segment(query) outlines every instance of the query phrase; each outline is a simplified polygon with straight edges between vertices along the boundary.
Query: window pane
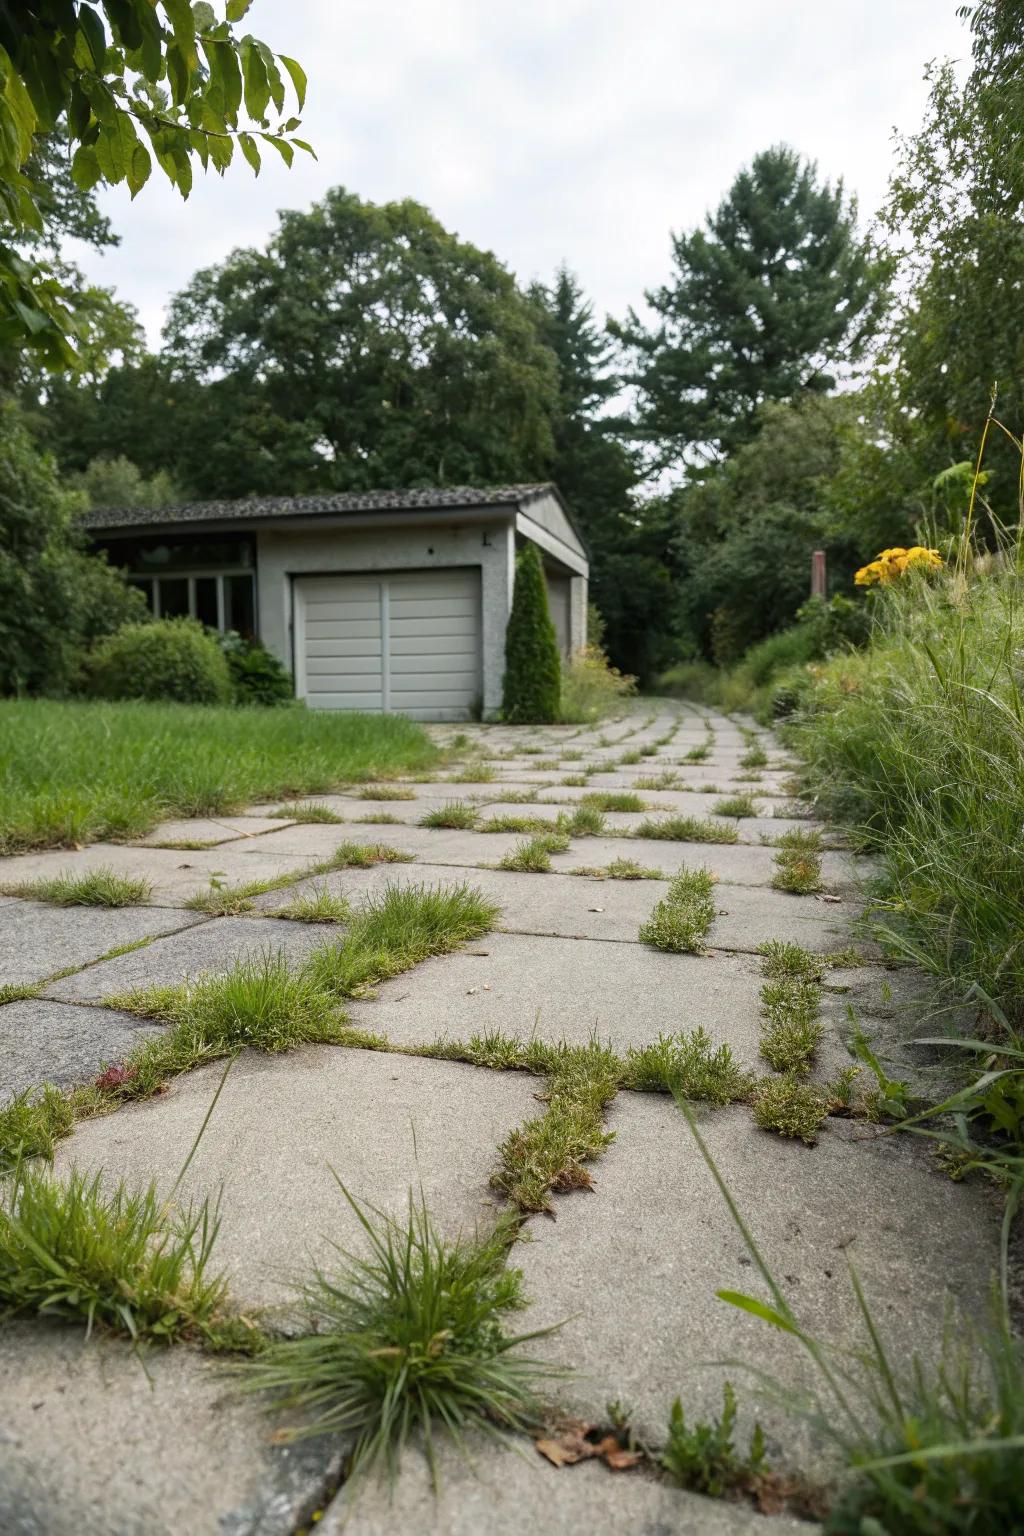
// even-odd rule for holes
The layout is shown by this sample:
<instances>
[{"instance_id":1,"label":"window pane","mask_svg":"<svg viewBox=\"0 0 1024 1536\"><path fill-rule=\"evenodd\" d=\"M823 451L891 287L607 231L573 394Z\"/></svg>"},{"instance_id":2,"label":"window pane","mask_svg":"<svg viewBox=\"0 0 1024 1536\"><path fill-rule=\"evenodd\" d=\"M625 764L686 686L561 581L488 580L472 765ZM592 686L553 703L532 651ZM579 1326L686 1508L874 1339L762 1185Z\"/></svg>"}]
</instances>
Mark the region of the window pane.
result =
<instances>
[{"instance_id":1,"label":"window pane","mask_svg":"<svg viewBox=\"0 0 1024 1536\"><path fill-rule=\"evenodd\" d=\"M158 583L159 591L161 617L168 618L189 615L189 595L187 578L160 578Z\"/></svg>"},{"instance_id":2,"label":"window pane","mask_svg":"<svg viewBox=\"0 0 1024 1536\"><path fill-rule=\"evenodd\" d=\"M255 622L253 580L248 576L229 576L224 579L225 591L225 621L227 629L233 629L247 639L255 639Z\"/></svg>"},{"instance_id":3,"label":"window pane","mask_svg":"<svg viewBox=\"0 0 1024 1536\"><path fill-rule=\"evenodd\" d=\"M217 583L215 577L198 577L195 581L196 618L203 624L215 630L218 626L217 593Z\"/></svg>"}]
</instances>

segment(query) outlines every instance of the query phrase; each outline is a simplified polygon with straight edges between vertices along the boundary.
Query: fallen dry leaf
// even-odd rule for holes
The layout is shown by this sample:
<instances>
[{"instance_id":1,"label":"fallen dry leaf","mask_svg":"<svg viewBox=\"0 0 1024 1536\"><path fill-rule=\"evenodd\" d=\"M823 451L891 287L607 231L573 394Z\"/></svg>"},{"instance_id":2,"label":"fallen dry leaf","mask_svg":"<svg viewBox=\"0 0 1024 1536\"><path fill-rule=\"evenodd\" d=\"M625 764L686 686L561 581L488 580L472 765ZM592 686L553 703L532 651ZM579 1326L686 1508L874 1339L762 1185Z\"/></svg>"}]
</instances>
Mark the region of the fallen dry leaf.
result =
<instances>
[{"instance_id":1,"label":"fallen dry leaf","mask_svg":"<svg viewBox=\"0 0 1024 1536\"><path fill-rule=\"evenodd\" d=\"M587 909L591 912L597 913L601 913L605 911L604 907L594 906Z\"/></svg>"},{"instance_id":2,"label":"fallen dry leaf","mask_svg":"<svg viewBox=\"0 0 1024 1536\"><path fill-rule=\"evenodd\" d=\"M622 1446L617 1435L609 1432L598 1440L588 1438L595 1433L595 1427L584 1422L570 1420L561 1425L557 1432L535 1441L535 1449L557 1467L572 1465L582 1461L597 1458L603 1461L609 1469L617 1471L627 1470L639 1465L643 1458L643 1453Z\"/></svg>"},{"instance_id":3,"label":"fallen dry leaf","mask_svg":"<svg viewBox=\"0 0 1024 1536\"><path fill-rule=\"evenodd\" d=\"M628 1470L640 1464L643 1458L642 1453L625 1450L619 1446L614 1451L610 1451L604 1454L603 1459L605 1463L610 1469L615 1471Z\"/></svg>"},{"instance_id":4,"label":"fallen dry leaf","mask_svg":"<svg viewBox=\"0 0 1024 1536\"><path fill-rule=\"evenodd\" d=\"M828 893L820 893L817 898L820 902L831 904L841 904L842 898L836 895Z\"/></svg>"}]
</instances>

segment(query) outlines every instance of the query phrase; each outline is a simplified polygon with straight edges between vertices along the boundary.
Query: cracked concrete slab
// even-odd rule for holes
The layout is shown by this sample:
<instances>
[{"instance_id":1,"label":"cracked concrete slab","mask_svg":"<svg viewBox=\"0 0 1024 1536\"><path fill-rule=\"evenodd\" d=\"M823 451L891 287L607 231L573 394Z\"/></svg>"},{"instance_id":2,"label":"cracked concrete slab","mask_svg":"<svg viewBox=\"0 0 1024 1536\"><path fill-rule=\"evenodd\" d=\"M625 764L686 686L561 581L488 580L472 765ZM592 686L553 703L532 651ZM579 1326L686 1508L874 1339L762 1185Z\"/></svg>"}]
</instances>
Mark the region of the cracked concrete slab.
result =
<instances>
[{"instance_id":1,"label":"cracked concrete slab","mask_svg":"<svg viewBox=\"0 0 1024 1536\"><path fill-rule=\"evenodd\" d=\"M584 1532L588 1536L755 1536L813 1536L818 1527L786 1518L765 1519L750 1508L688 1493L641 1473L613 1473L593 1462L555 1469L526 1442L499 1443L473 1436L463 1456L445 1443L439 1453L440 1490L435 1494L431 1487L426 1459L417 1440L409 1446L393 1491L378 1480L337 1496L318 1528L326 1536L394 1536L401 1531L433 1536L519 1536L530 1530L550 1536Z\"/></svg>"},{"instance_id":2,"label":"cracked concrete slab","mask_svg":"<svg viewBox=\"0 0 1024 1536\"><path fill-rule=\"evenodd\" d=\"M560 1395L570 1410L598 1420L610 1399L628 1404L640 1438L654 1446L664 1443L670 1406L678 1394L689 1417L720 1412L723 1379L732 1379L741 1400L740 1435L750 1432L756 1383L741 1363L760 1368L778 1388L799 1390L810 1383L804 1354L787 1335L715 1298L720 1288L766 1297L764 1287L680 1110L667 1098L620 1093L607 1118L618 1139L593 1169L595 1193L554 1196L556 1222L536 1217L517 1256L532 1300L530 1325L565 1324L536 1345L537 1354L576 1373ZM998 1258L999 1205L980 1184L956 1184L937 1175L926 1146L911 1139L884 1137L856 1122L831 1121L814 1149L759 1131L745 1107L699 1114L700 1130L736 1202L804 1327L817 1337L848 1347L865 1342L847 1265L853 1263L882 1336L905 1366L913 1352L934 1365L941 1350L943 1309L948 1303L959 1318L983 1319ZM823 1453L797 1418L768 1403L756 1405L776 1464L823 1471ZM951 1235L970 1232L970 1242L951 1241Z\"/></svg>"},{"instance_id":3,"label":"cracked concrete slab","mask_svg":"<svg viewBox=\"0 0 1024 1536\"><path fill-rule=\"evenodd\" d=\"M30 901L14 900L0 905L0 984L29 984L39 982L58 971L88 964L120 945L132 943L199 922L199 915L182 910L129 907L116 909L92 907L58 907Z\"/></svg>"},{"instance_id":4,"label":"cracked concrete slab","mask_svg":"<svg viewBox=\"0 0 1024 1536\"><path fill-rule=\"evenodd\" d=\"M0 1006L0 1104L17 1094L46 1083L66 1087L91 1080L106 1066L118 1062L141 1041L160 1033L160 1029L130 1015L103 1008L80 1008L42 999L27 999Z\"/></svg>"},{"instance_id":5,"label":"cracked concrete slab","mask_svg":"<svg viewBox=\"0 0 1024 1536\"><path fill-rule=\"evenodd\" d=\"M157 846L174 842L195 841L214 845L259 835L263 832L277 830L286 823L279 818L240 815L235 817L178 819L162 822L134 846Z\"/></svg>"},{"instance_id":6,"label":"cracked concrete slab","mask_svg":"<svg viewBox=\"0 0 1024 1536\"><path fill-rule=\"evenodd\" d=\"M520 1040L538 1037L584 1045L594 1034L621 1049L650 1043L660 1035L705 1025L717 1039L730 1042L751 1065L757 1052L759 968L754 958L721 954L706 958L667 954L638 945L624 946L494 932L452 954L427 960L413 976L400 976L378 988L374 1000L358 1001L350 1006L352 1022L403 1045L426 1044L444 1036L461 1039L499 1029Z\"/></svg>"},{"instance_id":7,"label":"cracked concrete slab","mask_svg":"<svg viewBox=\"0 0 1024 1536\"><path fill-rule=\"evenodd\" d=\"M182 1187L183 1197L222 1193L222 1223L214 1260L227 1273L234 1298L247 1305L287 1304L295 1282L307 1279L315 1263L330 1264L333 1242L351 1250L362 1246L361 1227L337 1186L334 1173L356 1197L401 1218L421 1189L440 1228L451 1237L461 1230L468 1236L494 1219L495 1207L487 1186L497 1146L515 1125L535 1112L534 1081L521 1074L503 1074L454 1063L323 1046L270 1057L247 1051L234 1063ZM58 1148L54 1170L63 1175L72 1164L145 1186L153 1178L166 1188L184 1163L225 1069L219 1062L173 1081L160 1098L122 1108L116 1115L82 1123Z\"/></svg>"},{"instance_id":8,"label":"cracked concrete slab","mask_svg":"<svg viewBox=\"0 0 1024 1536\"><path fill-rule=\"evenodd\" d=\"M312 949L327 941L335 930L327 926L241 917L212 918L134 951L106 961L51 984L44 992L47 997L79 1002L94 1002L136 988L179 984L205 972L224 973L239 959L270 949L283 951L296 963L301 961ZM273 893L281 905L291 897L291 891Z\"/></svg>"},{"instance_id":9,"label":"cracked concrete slab","mask_svg":"<svg viewBox=\"0 0 1024 1536\"><path fill-rule=\"evenodd\" d=\"M274 1421L257 1398L242 1395L222 1363L186 1348L152 1349L142 1359L128 1344L105 1339L97 1332L87 1342L83 1327L36 1322L6 1323L0 1334L0 1524L6 1536L194 1536L290 1536L324 1502L342 1470L338 1444L328 1437L277 1446L269 1440Z\"/></svg>"}]
</instances>

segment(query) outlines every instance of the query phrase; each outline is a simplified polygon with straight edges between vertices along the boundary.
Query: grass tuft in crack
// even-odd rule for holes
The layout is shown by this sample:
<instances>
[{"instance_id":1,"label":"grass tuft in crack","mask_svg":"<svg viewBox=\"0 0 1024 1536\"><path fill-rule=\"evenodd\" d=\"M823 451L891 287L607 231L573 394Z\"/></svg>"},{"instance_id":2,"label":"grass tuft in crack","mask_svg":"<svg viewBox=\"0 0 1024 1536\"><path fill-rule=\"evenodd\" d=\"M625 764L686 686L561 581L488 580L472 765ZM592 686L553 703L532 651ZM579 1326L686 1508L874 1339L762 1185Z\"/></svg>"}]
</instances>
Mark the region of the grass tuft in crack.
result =
<instances>
[{"instance_id":1,"label":"grass tuft in crack","mask_svg":"<svg viewBox=\"0 0 1024 1536\"><path fill-rule=\"evenodd\" d=\"M227 1299L224 1278L206 1273L220 1222L208 1202L184 1209L158 1195L155 1183L142 1192L129 1193L123 1181L108 1191L99 1173L90 1178L74 1169L63 1182L44 1169L19 1167L10 1179L0 1206L0 1306L7 1311L86 1320L88 1332L98 1325L138 1340L166 1343L179 1336L200 1333L217 1317Z\"/></svg>"},{"instance_id":2,"label":"grass tuft in crack","mask_svg":"<svg viewBox=\"0 0 1024 1536\"><path fill-rule=\"evenodd\" d=\"M569 846L569 837L566 833L546 831L517 844L503 856L498 865L501 870L538 873L551 871L550 854L565 851Z\"/></svg>"},{"instance_id":3,"label":"grass tuft in crack","mask_svg":"<svg viewBox=\"0 0 1024 1536\"><path fill-rule=\"evenodd\" d=\"M689 1100L708 1103L720 1107L746 1097L750 1086L750 1077L737 1063L728 1044L715 1047L708 1031L699 1025L690 1033L660 1034L656 1042L642 1047L628 1047L621 1077L621 1087L643 1092L669 1092Z\"/></svg>"},{"instance_id":4,"label":"grass tuft in crack","mask_svg":"<svg viewBox=\"0 0 1024 1536\"><path fill-rule=\"evenodd\" d=\"M778 852L775 857L776 872L771 881L773 888L794 894L812 894L821 890L821 856L822 843L821 834L815 830L793 829L777 839Z\"/></svg>"},{"instance_id":5,"label":"grass tuft in crack","mask_svg":"<svg viewBox=\"0 0 1024 1536\"><path fill-rule=\"evenodd\" d=\"M712 808L713 814L737 819L757 817L759 813L757 804L752 795L748 793L738 793L719 799Z\"/></svg>"},{"instance_id":6,"label":"grass tuft in crack","mask_svg":"<svg viewBox=\"0 0 1024 1536\"><path fill-rule=\"evenodd\" d=\"M433 1223L423 1197L410 1196L407 1217L401 1221L356 1201L339 1179L340 1190L360 1222L368 1245L366 1254L353 1254L336 1245L332 1267L318 1270L302 1292L311 1330L270 1344L249 1368L248 1389L266 1393L276 1407L300 1414L299 1426L278 1432L278 1440L327 1433L354 1441L347 1469L348 1485L357 1487L361 1475L380 1468L393 1483L411 1433L420 1433L436 1490L435 1438L450 1436L459 1447L470 1430L529 1432L541 1424L540 1386L559 1373L522 1353L522 1345L538 1334L514 1335L505 1332L504 1317L524 1307L521 1273L506 1264L512 1224L504 1222L485 1240L446 1242Z\"/></svg>"},{"instance_id":7,"label":"grass tuft in crack","mask_svg":"<svg viewBox=\"0 0 1024 1536\"><path fill-rule=\"evenodd\" d=\"M347 922L351 916L351 906L346 898L332 894L326 884L319 883L313 886L310 892L302 894L286 905L268 912L267 916L272 918L307 923L337 924Z\"/></svg>"},{"instance_id":8,"label":"grass tuft in crack","mask_svg":"<svg viewBox=\"0 0 1024 1536\"><path fill-rule=\"evenodd\" d=\"M368 868L380 863L401 863L415 861L415 855L383 843L363 844L355 842L344 842L329 856L295 878L304 878L309 874L321 875L348 868Z\"/></svg>"},{"instance_id":9,"label":"grass tuft in crack","mask_svg":"<svg viewBox=\"0 0 1024 1536\"><path fill-rule=\"evenodd\" d=\"M187 899L183 905L188 909L202 912L210 916L231 916L243 914L252 910L256 897L295 883L308 872L230 885L215 876L208 887L197 892Z\"/></svg>"},{"instance_id":10,"label":"grass tuft in crack","mask_svg":"<svg viewBox=\"0 0 1024 1536\"><path fill-rule=\"evenodd\" d=\"M655 906L649 917L640 927L639 938L641 942L672 953L704 953L707 937L715 916L713 893L715 878L706 868L680 871L671 881L668 892Z\"/></svg>"},{"instance_id":11,"label":"grass tuft in crack","mask_svg":"<svg viewBox=\"0 0 1024 1536\"><path fill-rule=\"evenodd\" d=\"M767 753L760 744L754 741L747 749L739 760L742 767L746 769L755 769L767 766L769 759Z\"/></svg>"},{"instance_id":12,"label":"grass tuft in crack","mask_svg":"<svg viewBox=\"0 0 1024 1536\"><path fill-rule=\"evenodd\" d=\"M345 818L323 803L311 801L290 805L285 805L268 813L270 818L287 820L302 823L342 824Z\"/></svg>"},{"instance_id":13,"label":"grass tuft in crack","mask_svg":"<svg viewBox=\"0 0 1024 1536\"><path fill-rule=\"evenodd\" d=\"M613 812L643 812L647 807L639 795L626 791L610 791L606 792L591 792L584 796L581 805L591 806L604 813Z\"/></svg>"},{"instance_id":14,"label":"grass tuft in crack","mask_svg":"<svg viewBox=\"0 0 1024 1536\"><path fill-rule=\"evenodd\" d=\"M152 891L151 883L147 879L121 876L109 867L102 867L77 875L65 870L56 876L0 887L4 894L64 907L73 906L87 906L118 908L143 904L148 901Z\"/></svg>"},{"instance_id":15,"label":"grass tuft in crack","mask_svg":"<svg viewBox=\"0 0 1024 1536\"><path fill-rule=\"evenodd\" d=\"M418 825L425 828L472 830L477 820L478 814L477 808L467 802L451 801L427 812L419 820Z\"/></svg>"},{"instance_id":16,"label":"grass tuft in crack","mask_svg":"<svg viewBox=\"0 0 1024 1536\"><path fill-rule=\"evenodd\" d=\"M367 786L359 791L358 798L362 800L377 801L409 801L417 799L415 791L407 787L391 785L378 785L376 786Z\"/></svg>"},{"instance_id":17,"label":"grass tuft in crack","mask_svg":"<svg viewBox=\"0 0 1024 1536\"><path fill-rule=\"evenodd\" d=\"M18 1167L21 1161L36 1157L52 1158L57 1141L70 1133L74 1123L74 1111L66 1095L50 1084L37 1089L29 1089L17 1094L0 1108L0 1174L5 1174Z\"/></svg>"},{"instance_id":18,"label":"grass tuft in crack","mask_svg":"<svg viewBox=\"0 0 1024 1536\"><path fill-rule=\"evenodd\" d=\"M604 1130L603 1113L605 1105L616 1095L621 1063L612 1051L595 1040L582 1047L548 1046L536 1041L522 1048L521 1063L528 1071L547 1072L546 1113L514 1129L498 1149L498 1167L490 1180L492 1186L522 1212L552 1212L550 1193L591 1188L592 1181L586 1164L602 1154L615 1137Z\"/></svg>"},{"instance_id":19,"label":"grass tuft in crack","mask_svg":"<svg viewBox=\"0 0 1024 1536\"><path fill-rule=\"evenodd\" d=\"M726 822L681 815L675 815L656 819L646 818L635 830L633 834L636 838L701 842L711 844L732 844L738 842L738 833L735 825Z\"/></svg>"},{"instance_id":20,"label":"grass tuft in crack","mask_svg":"<svg viewBox=\"0 0 1024 1536\"><path fill-rule=\"evenodd\" d=\"M784 1137L803 1140L807 1145L815 1145L817 1136L828 1115L828 1101L820 1090L791 1072L777 1077L760 1078L752 1091L751 1104L755 1122L760 1128L773 1131Z\"/></svg>"}]
</instances>

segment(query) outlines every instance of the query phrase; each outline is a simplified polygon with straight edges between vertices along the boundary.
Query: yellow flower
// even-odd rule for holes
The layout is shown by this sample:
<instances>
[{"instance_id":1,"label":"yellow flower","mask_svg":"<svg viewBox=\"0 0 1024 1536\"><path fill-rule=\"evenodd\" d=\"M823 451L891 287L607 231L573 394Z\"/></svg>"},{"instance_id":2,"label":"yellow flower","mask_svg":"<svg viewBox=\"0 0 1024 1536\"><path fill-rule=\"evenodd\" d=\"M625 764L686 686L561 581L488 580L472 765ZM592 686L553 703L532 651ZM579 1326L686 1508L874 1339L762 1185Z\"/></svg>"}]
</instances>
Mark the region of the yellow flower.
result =
<instances>
[{"instance_id":1,"label":"yellow flower","mask_svg":"<svg viewBox=\"0 0 1024 1536\"><path fill-rule=\"evenodd\" d=\"M944 563L938 551L915 545L909 549L897 546L884 550L871 562L857 571L854 577L855 586L888 585L903 575L910 568L929 570L940 569Z\"/></svg>"}]
</instances>

